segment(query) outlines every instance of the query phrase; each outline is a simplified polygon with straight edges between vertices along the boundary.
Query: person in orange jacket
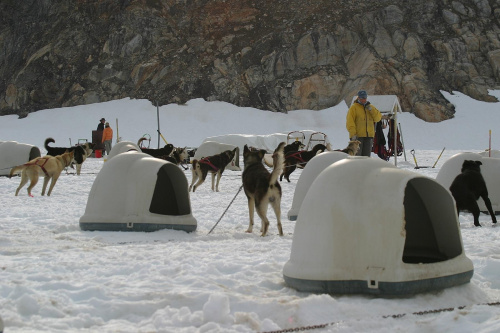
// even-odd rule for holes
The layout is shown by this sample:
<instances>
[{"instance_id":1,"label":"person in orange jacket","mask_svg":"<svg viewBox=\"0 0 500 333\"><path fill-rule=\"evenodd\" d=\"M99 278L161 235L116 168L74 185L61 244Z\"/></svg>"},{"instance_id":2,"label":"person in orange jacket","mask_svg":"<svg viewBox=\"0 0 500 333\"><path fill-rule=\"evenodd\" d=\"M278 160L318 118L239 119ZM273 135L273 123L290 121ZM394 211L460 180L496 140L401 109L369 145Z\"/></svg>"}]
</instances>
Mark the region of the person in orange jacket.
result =
<instances>
[{"instance_id":1,"label":"person in orange jacket","mask_svg":"<svg viewBox=\"0 0 500 333\"><path fill-rule=\"evenodd\" d=\"M107 123L106 121L102 136L102 143L104 143L105 151L108 156L110 151L111 151L112 145L113 131L110 126L108 121Z\"/></svg>"}]
</instances>

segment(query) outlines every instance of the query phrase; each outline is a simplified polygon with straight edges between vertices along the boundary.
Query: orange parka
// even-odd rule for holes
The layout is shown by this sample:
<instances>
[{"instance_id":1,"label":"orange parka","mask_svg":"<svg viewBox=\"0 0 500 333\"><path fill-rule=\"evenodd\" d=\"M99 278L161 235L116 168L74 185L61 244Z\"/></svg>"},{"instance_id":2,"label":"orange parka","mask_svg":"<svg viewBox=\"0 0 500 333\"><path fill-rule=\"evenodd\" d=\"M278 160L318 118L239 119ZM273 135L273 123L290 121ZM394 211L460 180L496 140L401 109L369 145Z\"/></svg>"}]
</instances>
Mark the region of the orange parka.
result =
<instances>
[{"instance_id":1,"label":"orange parka","mask_svg":"<svg viewBox=\"0 0 500 333\"><path fill-rule=\"evenodd\" d=\"M346 127L349 133L349 139L355 136L360 137L374 137L375 133L375 129L374 124L381 120L382 116L379 110L373 105L368 103L364 105L360 104L357 99L349 109L347 114L346 121Z\"/></svg>"},{"instance_id":2,"label":"orange parka","mask_svg":"<svg viewBox=\"0 0 500 333\"><path fill-rule=\"evenodd\" d=\"M112 140L113 136L113 129L112 131L111 127L105 127L103 131L102 138L102 142L103 142L107 140Z\"/></svg>"}]
</instances>

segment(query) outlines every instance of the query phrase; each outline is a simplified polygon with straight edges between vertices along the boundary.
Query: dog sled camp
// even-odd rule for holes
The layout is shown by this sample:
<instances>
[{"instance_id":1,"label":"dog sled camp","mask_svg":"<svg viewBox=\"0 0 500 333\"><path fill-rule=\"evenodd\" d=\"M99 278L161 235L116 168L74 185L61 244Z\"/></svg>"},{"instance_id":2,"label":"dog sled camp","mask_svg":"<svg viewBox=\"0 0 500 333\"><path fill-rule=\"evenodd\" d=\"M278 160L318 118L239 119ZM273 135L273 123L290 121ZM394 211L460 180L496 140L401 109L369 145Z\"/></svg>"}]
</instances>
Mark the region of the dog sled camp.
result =
<instances>
[{"instance_id":1,"label":"dog sled camp","mask_svg":"<svg viewBox=\"0 0 500 333\"><path fill-rule=\"evenodd\" d=\"M218 192L212 191L209 180L193 192L187 192L192 171L142 154L136 142L146 130L138 128L136 133L128 129L124 107L120 105L120 134L127 139L112 146L118 150L107 158L89 158L83 163L81 176L62 174L51 196L28 198L26 192L13 196L20 179L0 177L4 203L0 209L2 276L0 305L6 331L36 330L43 326L48 331L85 329L99 331L123 330L178 331L216 330L232 332L270 331L330 326L352 331L362 331L369 327L374 331L420 330L424 321L428 329L459 330L463 328L496 331L500 290L498 285L497 230L488 214L479 215L482 228L474 227L472 214L465 212L456 215L452 198L437 177L454 155L468 151L479 153L487 147L487 130L474 140L476 148L460 148L468 143L458 138L453 142L445 124L420 124L405 114L398 115L404 130L406 147L417 150L419 164L432 166L444 145L445 149L435 168L415 169L411 156L408 162L399 156L396 168L392 156L387 163L373 154L365 168L351 165L365 160L334 150L346 148L348 139L343 124L334 129L318 128L312 131L325 133L332 150L313 157L304 168L295 170L290 176L290 182L281 181L281 218L283 236L279 236L275 215L270 205L267 214L269 225L266 236L261 238L260 219L256 214L253 233L246 233L249 224L247 199L243 192L236 195L242 183L244 145L262 147L270 153L294 130L305 133L306 146L309 132L300 129L314 127L297 124L275 136L265 127L265 133L228 135L239 139L231 141L220 134L196 136L198 131L192 118L181 134L170 133L165 125L163 134L170 144L195 147L216 137L240 148L239 170L224 170ZM190 205L190 214L196 222L196 229L190 232L165 228L152 232L83 231L79 220L88 213L112 218L102 222L117 221L130 212L141 222L154 223L147 217L155 194L149 191L160 182L159 172L173 183L181 179L186 192L172 191ZM319 280L333 286L341 284L361 295L351 296L345 291L300 291L302 287L315 289ZM490 168L487 162L498 158L481 155L481 171L488 185ZM13 140L41 146L49 135L45 132L35 140L11 136ZM477 123L458 117L451 128L468 130ZM405 293L397 298L373 297L395 294L384 289L388 285ZM265 116L275 129L283 123L281 118L274 122L272 113ZM424 274L407 280L420 269L436 274L431 278ZM169 108L170 123L183 124ZM234 121L229 133L245 133ZM333 270L341 265L349 265L344 276ZM91 127L104 113L100 109L92 118ZM370 266L369 275L358 276L364 265ZM411 216L404 234L402 216ZM182 139L187 130L197 144ZM438 290L427 289L434 277ZM495 190L487 188L493 206ZM426 233L415 230L422 220ZM300 192L304 192L299 206L294 203ZM430 136L435 143L429 146L423 144ZM334 214L329 208L335 202L339 206ZM207 233L226 212L212 233ZM167 212L165 221L177 215ZM32 126L30 132L40 131L40 127ZM58 147L64 140L54 137ZM295 263L306 257L306 265ZM361 199L358 191L365 192L366 198ZM418 137L412 129L420 126ZM270 147L254 144L260 140ZM298 208L292 221L292 208ZM217 128L219 124L199 126ZM57 128L71 127L69 122ZM252 126L250 116L245 126ZM176 169L164 170L166 164ZM373 173L384 175L380 180Z\"/></svg>"}]
</instances>

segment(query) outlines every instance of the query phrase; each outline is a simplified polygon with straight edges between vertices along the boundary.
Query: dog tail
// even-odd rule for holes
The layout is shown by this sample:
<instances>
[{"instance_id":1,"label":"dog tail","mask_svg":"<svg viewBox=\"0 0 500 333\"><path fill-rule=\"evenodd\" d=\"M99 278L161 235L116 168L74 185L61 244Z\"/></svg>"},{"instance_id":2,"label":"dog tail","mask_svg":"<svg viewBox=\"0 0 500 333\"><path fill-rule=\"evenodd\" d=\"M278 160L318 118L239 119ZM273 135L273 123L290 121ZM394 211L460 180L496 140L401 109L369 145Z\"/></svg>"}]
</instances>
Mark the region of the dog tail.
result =
<instances>
[{"instance_id":1,"label":"dog tail","mask_svg":"<svg viewBox=\"0 0 500 333\"><path fill-rule=\"evenodd\" d=\"M48 151L50 147L49 148L49 143L55 143L55 140L52 138L50 137L46 139L44 145L45 149Z\"/></svg>"},{"instance_id":2,"label":"dog tail","mask_svg":"<svg viewBox=\"0 0 500 333\"><path fill-rule=\"evenodd\" d=\"M24 165L18 165L20 166L16 166L12 168L9 174L9 178L11 178L14 174L18 174L22 172L24 168Z\"/></svg>"},{"instance_id":3,"label":"dog tail","mask_svg":"<svg viewBox=\"0 0 500 333\"><path fill-rule=\"evenodd\" d=\"M273 161L274 167L270 177L269 184L270 186L275 184L277 182L278 178L281 173L283 169L284 159L284 154L283 149L284 151L285 142L281 142L276 149L273 154Z\"/></svg>"},{"instance_id":4,"label":"dog tail","mask_svg":"<svg viewBox=\"0 0 500 333\"><path fill-rule=\"evenodd\" d=\"M142 137L138 140L137 145L140 146L141 142L147 139L144 137Z\"/></svg>"}]
</instances>

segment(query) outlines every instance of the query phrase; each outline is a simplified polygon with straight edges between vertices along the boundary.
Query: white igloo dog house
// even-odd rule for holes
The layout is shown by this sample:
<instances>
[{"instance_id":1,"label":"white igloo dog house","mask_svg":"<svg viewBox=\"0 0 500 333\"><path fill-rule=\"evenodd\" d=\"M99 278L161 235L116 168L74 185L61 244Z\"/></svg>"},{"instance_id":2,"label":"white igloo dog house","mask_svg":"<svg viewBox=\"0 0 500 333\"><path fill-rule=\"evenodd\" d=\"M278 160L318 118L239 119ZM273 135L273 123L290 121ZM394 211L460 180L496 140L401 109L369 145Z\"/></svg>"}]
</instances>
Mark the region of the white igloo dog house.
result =
<instances>
[{"instance_id":1,"label":"white igloo dog house","mask_svg":"<svg viewBox=\"0 0 500 333\"><path fill-rule=\"evenodd\" d=\"M483 157L500 158L500 151L492 149L491 151L487 150L479 153L479 155L483 156Z\"/></svg>"},{"instance_id":2,"label":"white igloo dog house","mask_svg":"<svg viewBox=\"0 0 500 333\"><path fill-rule=\"evenodd\" d=\"M139 146L135 143L128 141L122 141L120 142L115 144L112 148L109 154L108 159L110 159L122 153L133 151L141 152L141 150Z\"/></svg>"},{"instance_id":3,"label":"white igloo dog house","mask_svg":"<svg viewBox=\"0 0 500 333\"><path fill-rule=\"evenodd\" d=\"M235 145L228 144L211 141L204 141L197 149L194 155L193 159L201 160L204 157L212 156L221 153L227 150L233 150L237 148L235 156L231 162L227 165L226 169L236 171L240 171L241 169L239 165L239 148Z\"/></svg>"},{"instance_id":4,"label":"white igloo dog house","mask_svg":"<svg viewBox=\"0 0 500 333\"><path fill-rule=\"evenodd\" d=\"M449 158L442 166L436 177L436 181L440 183L444 187L448 189L457 175L461 173L462 164L466 160L480 161L483 164L480 166L483 177L486 183L490 200L495 214L500 214L500 158L494 158L471 152L465 152L456 154ZM487 209L482 199L478 199L478 203L479 209L483 212L487 212Z\"/></svg>"},{"instance_id":5,"label":"white igloo dog house","mask_svg":"<svg viewBox=\"0 0 500 333\"><path fill-rule=\"evenodd\" d=\"M183 172L176 165L166 161L152 157L146 154L132 151L120 154L105 163L92 185L84 215L80 219L79 223L82 230L98 231L154 231L162 229L168 229L183 230L188 232L195 231L197 226L197 221L192 215L188 189L188 182Z\"/></svg>"},{"instance_id":6,"label":"white igloo dog house","mask_svg":"<svg viewBox=\"0 0 500 333\"><path fill-rule=\"evenodd\" d=\"M314 181L304 199L295 227L290 258L284 267L283 274L286 284L300 291L339 294L370 294L383 296L398 295L407 295L441 289L469 282L473 274L473 263L465 256L453 199L449 191L433 180L413 172L399 169L381 160L364 157L348 157L325 168Z\"/></svg>"},{"instance_id":7,"label":"white igloo dog house","mask_svg":"<svg viewBox=\"0 0 500 333\"><path fill-rule=\"evenodd\" d=\"M8 176L10 173L10 171L13 167L24 164L28 162L33 159L41 156L40 149L33 145L29 144L19 143L15 141L7 141L3 142L0 142L0 176Z\"/></svg>"},{"instance_id":8,"label":"white igloo dog house","mask_svg":"<svg viewBox=\"0 0 500 333\"><path fill-rule=\"evenodd\" d=\"M288 212L288 219L292 221L296 220L303 201L312 183L320 173L330 165L343 159L350 155L339 151L328 151L317 155L308 162L298 180L295 190L291 209Z\"/></svg>"}]
</instances>

